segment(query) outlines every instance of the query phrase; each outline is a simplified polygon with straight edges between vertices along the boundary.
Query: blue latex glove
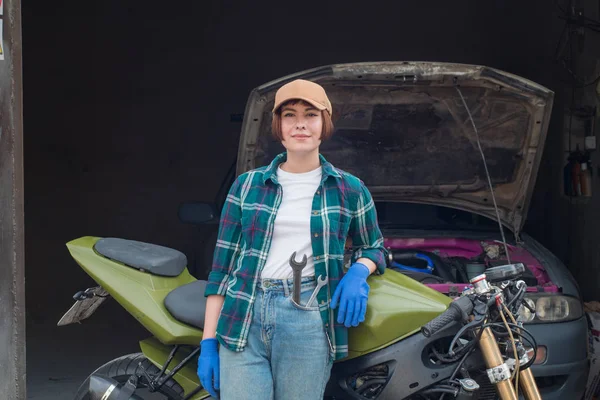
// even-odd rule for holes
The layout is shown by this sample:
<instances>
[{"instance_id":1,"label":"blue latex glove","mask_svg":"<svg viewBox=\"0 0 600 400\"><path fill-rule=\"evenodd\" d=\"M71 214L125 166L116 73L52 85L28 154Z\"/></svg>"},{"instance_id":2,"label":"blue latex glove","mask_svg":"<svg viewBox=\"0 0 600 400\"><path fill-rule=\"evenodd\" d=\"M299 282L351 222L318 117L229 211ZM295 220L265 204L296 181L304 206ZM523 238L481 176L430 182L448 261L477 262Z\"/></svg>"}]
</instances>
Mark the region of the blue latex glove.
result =
<instances>
[{"instance_id":1,"label":"blue latex glove","mask_svg":"<svg viewBox=\"0 0 600 400\"><path fill-rule=\"evenodd\" d=\"M354 263L341 280L336 289L332 298L331 307L333 310L337 307L339 302L339 307L337 322L342 323L347 327L356 326L365 319L369 289L366 279L370 275L370 271L367 266L361 263Z\"/></svg>"},{"instance_id":2,"label":"blue latex glove","mask_svg":"<svg viewBox=\"0 0 600 400\"><path fill-rule=\"evenodd\" d=\"M209 338L201 341L200 345L201 349L200 356L198 362L198 368L197 373L200 379L202 385L214 398L218 398L217 392L220 387L219 355L218 352L218 342L216 338Z\"/></svg>"}]
</instances>

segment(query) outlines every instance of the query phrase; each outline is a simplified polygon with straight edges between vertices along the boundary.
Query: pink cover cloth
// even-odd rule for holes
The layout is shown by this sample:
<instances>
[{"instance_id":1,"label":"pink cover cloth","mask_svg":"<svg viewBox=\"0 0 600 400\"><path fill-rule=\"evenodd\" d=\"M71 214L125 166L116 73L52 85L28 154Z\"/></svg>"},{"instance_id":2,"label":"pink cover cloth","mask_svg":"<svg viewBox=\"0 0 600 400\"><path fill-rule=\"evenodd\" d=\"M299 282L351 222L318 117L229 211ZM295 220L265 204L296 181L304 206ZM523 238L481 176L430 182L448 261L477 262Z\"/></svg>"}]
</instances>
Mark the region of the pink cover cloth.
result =
<instances>
[{"instance_id":1,"label":"pink cover cloth","mask_svg":"<svg viewBox=\"0 0 600 400\"><path fill-rule=\"evenodd\" d=\"M384 240L385 247L389 249L411 249L432 252L443 257L460 257L471 258L481 254L484 251L480 240L457 238L389 238ZM552 287L557 288L552 283L548 275L539 261L532 256L529 252L522 248L508 244L508 246L511 262L520 262L526 265L532 272L536 278L539 286L543 286L545 290L552 291ZM482 242L503 246L501 242L497 241L484 241ZM432 284L427 286L433 287L437 285Z\"/></svg>"}]
</instances>

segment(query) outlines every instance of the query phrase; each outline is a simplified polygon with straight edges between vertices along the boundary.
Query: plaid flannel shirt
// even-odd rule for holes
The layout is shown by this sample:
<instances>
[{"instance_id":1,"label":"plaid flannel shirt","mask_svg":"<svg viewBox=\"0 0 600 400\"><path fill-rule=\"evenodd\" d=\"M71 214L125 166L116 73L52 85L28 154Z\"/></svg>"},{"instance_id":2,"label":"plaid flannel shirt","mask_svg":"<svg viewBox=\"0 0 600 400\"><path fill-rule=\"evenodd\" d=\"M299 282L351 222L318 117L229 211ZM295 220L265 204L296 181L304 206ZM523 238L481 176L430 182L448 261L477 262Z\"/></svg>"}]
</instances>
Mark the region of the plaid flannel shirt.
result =
<instances>
[{"instance_id":1,"label":"plaid flannel shirt","mask_svg":"<svg viewBox=\"0 0 600 400\"><path fill-rule=\"evenodd\" d=\"M221 345L233 351L242 351L246 345L260 276L269 252L276 214L282 199L282 189L277 180L277 166L286 160L287 154L282 152L269 165L241 174L232 185L222 211L212 270L209 276L205 296L220 295L225 297L217 327L217 337ZM337 323L337 308L331 311L329 304L338 283L343 276L344 248L347 237L352 239L352 263L362 257L372 260L377 266L377 273L384 273L386 250L383 245L383 237L378 226L375 207L370 193L361 180L346 172L336 169L321 156L322 179L313 199L310 220L311 238L316 276L329 276L328 290L321 290L317 297L323 324L331 345L332 358L336 360L348 356L348 329Z\"/></svg>"}]
</instances>

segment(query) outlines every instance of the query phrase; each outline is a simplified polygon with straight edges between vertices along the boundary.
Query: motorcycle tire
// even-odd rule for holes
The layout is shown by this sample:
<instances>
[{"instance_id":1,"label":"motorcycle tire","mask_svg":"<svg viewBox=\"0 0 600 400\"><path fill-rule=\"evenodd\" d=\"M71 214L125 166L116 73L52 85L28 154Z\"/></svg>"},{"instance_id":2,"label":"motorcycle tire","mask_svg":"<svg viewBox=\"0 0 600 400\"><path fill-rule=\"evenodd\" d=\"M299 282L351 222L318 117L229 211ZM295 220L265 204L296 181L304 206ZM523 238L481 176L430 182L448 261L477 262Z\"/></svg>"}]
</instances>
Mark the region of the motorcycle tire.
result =
<instances>
[{"instance_id":1,"label":"motorcycle tire","mask_svg":"<svg viewBox=\"0 0 600 400\"><path fill-rule=\"evenodd\" d=\"M122 384L126 383L129 377L134 374L140 374L142 375L138 382L138 388L143 389L147 387L147 380L143 375L140 363L144 370L151 376L157 375L161 371L153 364L141 353L134 353L117 358L108 362L100 367L89 376L82 384L75 395L74 400L90 400L89 387L90 376L96 374L100 374L109 377ZM145 399L155 399L182 400L184 397L184 390L178 383L171 379L158 391L154 393L149 393L146 389L147 397L135 390L137 395Z\"/></svg>"}]
</instances>

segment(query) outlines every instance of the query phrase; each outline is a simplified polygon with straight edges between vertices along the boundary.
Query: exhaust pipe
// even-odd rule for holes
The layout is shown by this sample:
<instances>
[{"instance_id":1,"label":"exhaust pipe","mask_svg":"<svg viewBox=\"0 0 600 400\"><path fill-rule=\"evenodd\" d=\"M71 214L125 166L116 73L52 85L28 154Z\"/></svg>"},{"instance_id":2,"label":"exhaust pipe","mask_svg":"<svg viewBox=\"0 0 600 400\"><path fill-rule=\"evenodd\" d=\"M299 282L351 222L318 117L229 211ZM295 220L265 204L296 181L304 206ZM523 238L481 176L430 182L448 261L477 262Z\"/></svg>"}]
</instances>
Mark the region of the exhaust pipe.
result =
<instances>
[{"instance_id":1,"label":"exhaust pipe","mask_svg":"<svg viewBox=\"0 0 600 400\"><path fill-rule=\"evenodd\" d=\"M92 375L90 378L89 393L92 400L142 400L144 399L134 394L127 383L124 387L119 387L119 383L108 377L100 375ZM124 393L130 391L132 392L128 395Z\"/></svg>"}]
</instances>

